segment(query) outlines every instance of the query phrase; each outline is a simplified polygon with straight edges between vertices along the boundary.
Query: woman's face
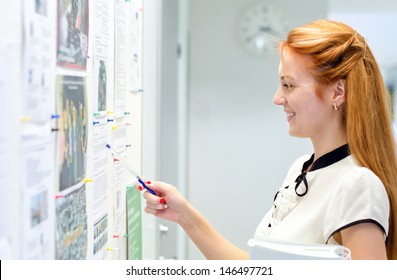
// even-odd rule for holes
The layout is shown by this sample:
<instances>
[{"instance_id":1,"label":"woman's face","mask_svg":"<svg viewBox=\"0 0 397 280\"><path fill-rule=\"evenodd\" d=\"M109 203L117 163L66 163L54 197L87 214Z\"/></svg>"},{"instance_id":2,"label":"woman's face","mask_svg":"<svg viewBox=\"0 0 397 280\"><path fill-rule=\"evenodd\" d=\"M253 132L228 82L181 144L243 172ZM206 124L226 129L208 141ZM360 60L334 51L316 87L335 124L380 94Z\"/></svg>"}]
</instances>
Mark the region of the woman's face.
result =
<instances>
[{"instance_id":1,"label":"woman's face","mask_svg":"<svg viewBox=\"0 0 397 280\"><path fill-rule=\"evenodd\" d=\"M273 99L274 104L283 106L289 125L289 134L292 136L308 138L314 139L323 136L327 136L327 129L330 119L334 113L332 107L332 92L331 87L321 86L321 92L317 92L320 87L318 83L309 71L310 60L306 57L290 50L287 46L282 49L282 57L279 68L280 85Z\"/></svg>"}]
</instances>

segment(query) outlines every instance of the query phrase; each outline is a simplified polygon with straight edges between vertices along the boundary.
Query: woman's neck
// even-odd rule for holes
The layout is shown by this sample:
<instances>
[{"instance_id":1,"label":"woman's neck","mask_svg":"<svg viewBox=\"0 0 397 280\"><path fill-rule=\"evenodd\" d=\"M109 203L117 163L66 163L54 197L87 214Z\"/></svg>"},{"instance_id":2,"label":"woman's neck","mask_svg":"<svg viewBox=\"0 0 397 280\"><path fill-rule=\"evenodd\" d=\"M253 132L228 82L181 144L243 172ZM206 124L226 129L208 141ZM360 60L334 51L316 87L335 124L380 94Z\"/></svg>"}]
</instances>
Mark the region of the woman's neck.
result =
<instances>
[{"instance_id":1,"label":"woman's neck","mask_svg":"<svg viewBox=\"0 0 397 280\"><path fill-rule=\"evenodd\" d=\"M344 145L347 143L347 137L344 135L340 135L337 138L335 134L333 138L332 136L332 139L325 139L322 141L315 141L311 138L314 152L314 161L315 161L320 157Z\"/></svg>"}]
</instances>

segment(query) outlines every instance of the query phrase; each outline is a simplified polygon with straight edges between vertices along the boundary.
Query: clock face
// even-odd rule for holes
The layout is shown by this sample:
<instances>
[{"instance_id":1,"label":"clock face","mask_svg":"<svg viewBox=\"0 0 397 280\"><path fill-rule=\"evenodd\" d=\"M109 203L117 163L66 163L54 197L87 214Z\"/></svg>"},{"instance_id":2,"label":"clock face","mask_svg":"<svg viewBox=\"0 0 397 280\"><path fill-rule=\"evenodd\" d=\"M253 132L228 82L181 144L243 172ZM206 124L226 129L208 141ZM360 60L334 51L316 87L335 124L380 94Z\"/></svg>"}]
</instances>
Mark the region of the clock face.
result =
<instances>
[{"instance_id":1,"label":"clock face","mask_svg":"<svg viewBox=\"0 0 397 280\"><path fill-rule=\"evenodd\" d=\"M243 13L239 20L238 33L239 40L247 51L257 56L267 56L276 50L279 42L286 34L288 30L287 24L281 12L268 4L260 2L251 6L246 10Z\"/></svg>"}]
</instances>

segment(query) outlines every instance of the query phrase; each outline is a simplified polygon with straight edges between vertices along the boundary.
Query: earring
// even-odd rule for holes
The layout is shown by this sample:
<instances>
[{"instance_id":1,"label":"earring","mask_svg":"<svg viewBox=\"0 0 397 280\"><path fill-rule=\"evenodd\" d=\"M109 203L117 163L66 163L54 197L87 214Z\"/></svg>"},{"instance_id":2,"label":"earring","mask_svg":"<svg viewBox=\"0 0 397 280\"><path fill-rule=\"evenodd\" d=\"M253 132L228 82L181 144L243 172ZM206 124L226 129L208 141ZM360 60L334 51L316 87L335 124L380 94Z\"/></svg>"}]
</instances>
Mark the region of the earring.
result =
<instances>
[{"instance_id":1,"label":"earring","mask_svg":"<svg viewBox=\"0 0 397 280\"><path fill-rule=\"evenodd\" d=\"M338 108L335 102L333 105L335 111L339 111L340 110L339 106Z\"/></svg>"}]
</instances>

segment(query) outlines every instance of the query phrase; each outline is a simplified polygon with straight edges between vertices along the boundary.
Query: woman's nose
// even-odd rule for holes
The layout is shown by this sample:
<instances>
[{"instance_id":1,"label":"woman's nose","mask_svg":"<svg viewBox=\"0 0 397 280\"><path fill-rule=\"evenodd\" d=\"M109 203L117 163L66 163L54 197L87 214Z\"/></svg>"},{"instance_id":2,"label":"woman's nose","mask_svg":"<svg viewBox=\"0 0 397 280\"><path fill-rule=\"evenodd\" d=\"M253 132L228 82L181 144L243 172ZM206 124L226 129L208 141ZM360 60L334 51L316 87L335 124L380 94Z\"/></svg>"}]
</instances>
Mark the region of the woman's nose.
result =
<instances>
[{"instance_id":1,"label":"woman's nose","mask_svg":"<svg viewBox=\"0 0 397 280\"><path fill-rule=\"evenodd\" d=\"M273 103L276 105L284 105L286 101L286 100L282 92L281 88L280 86L275 94L273 99Z\"/></svg>"}]
</instances>

